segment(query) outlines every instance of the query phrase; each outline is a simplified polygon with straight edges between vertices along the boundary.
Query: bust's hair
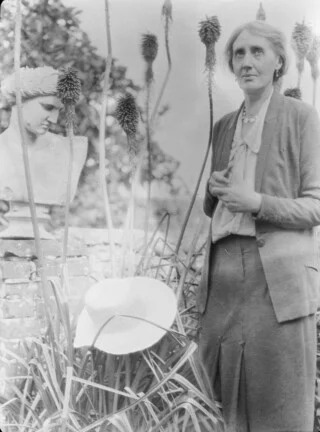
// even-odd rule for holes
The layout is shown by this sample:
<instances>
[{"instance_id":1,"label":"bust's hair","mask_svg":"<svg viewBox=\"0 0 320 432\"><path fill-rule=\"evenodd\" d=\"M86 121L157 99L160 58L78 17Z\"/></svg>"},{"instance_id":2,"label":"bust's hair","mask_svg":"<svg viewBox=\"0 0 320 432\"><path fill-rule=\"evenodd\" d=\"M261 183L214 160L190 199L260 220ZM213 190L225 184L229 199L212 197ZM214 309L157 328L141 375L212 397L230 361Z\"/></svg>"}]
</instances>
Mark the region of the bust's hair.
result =
<instances>
[{"instance_id":1,"label":"bust's hair","mask_svg":"<svg viewBox=\"0 0 320 432\"><path fill-rule=\"evenodd\" d=\"M272 48L276 55L279 55L282 63L281 68L280 66L278 77L274 76L273 81L277 81L281 77L286 74L288 67L289 58L286 45L286 38L283 32L261 20L253 21L241 25L234 30L226 44L224 52L225 57L230 71L234 74L232 62L233 54L233 45L235 41L238 37L243 31L247 31L252 34L258 36L263 37L268 40Z\"/></svg>"},{"instance_id":2,"label":"bust's hair","mask_svg":"<svg viewBox=\"0 0 320 432\"><path fill-rule=\"evenodd\" d=\"M36 97L43 96L51 96L57 94L57 86L59 74L60 72L51 67L45 66L44 67L32 68L25 67L20 69L20 82L21 96L23 101ZM9 106L16 104L16 96L15 73L12 73L1 82L1 91Z\"/></svg>"}]
</instances>

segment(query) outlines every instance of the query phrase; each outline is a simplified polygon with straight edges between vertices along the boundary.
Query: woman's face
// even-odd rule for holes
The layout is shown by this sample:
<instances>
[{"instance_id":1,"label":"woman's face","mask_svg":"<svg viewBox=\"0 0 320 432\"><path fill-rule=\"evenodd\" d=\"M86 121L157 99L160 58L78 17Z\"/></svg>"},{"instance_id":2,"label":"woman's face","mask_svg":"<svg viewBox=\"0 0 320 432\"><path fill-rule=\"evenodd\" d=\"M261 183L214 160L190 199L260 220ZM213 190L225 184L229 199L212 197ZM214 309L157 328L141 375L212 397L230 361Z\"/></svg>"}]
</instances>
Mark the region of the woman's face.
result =
<instances>
[{"instance_id":1,"label":"woman's face","mask_svg":"<svg viewBox=\"0 0 320 432\"><path fill-rule=\"evenodd\" d=\"M275 70L281 67L280 57L275 53L273 48L269 41L264 37L252 34L246 30L243 30L233 44L233 55L232 60L233 70L241 89L247 94L254 93L259 93L268 87L272 85Z\"/></svg>"},{"instance_id":2,"label":"woman's face","mask_svg":"<svg viewBox=\"0 0 320 432\"><path fill-rule=\"evenodd\" d=\"M36 136L44 135L48 130L50 123L56 123L58 118L59 112L62 106L61 102L59 100L56 96L43 96L37 97L24 101L22 107L25 126L27 131Z\"/></svg>"}]
</instances>

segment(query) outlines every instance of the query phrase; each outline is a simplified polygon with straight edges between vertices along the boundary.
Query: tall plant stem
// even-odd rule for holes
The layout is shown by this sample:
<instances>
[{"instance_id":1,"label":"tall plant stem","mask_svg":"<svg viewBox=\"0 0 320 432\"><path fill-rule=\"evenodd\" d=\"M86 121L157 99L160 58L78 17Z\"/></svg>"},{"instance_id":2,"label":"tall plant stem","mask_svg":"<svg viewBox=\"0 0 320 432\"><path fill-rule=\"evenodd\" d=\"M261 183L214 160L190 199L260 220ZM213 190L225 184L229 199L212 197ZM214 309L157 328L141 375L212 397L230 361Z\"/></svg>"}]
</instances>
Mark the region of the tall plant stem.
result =
<instances>
[{"instance_id":1,"label":"tall plant stem","mask_svg":"<svg viewBox=\"0 0 320 432\"><path fill-rule=\"evenodd\" d=\"M316 103L317 89L317 78L316 78L314 79L313 80L313 105L315 108Z\"/></svg>"},{"instance_id":2,"label":"tall plant stem","mask_svg":"<svg viewBox=\"0 0 320 432\"><path fill-rule=\"evenodd\" d=\"M177 256L179 252L185 231L195 202L204 171L206 165L212 142L213 134L213 107L212 88L213 80L212 71L209 71L208 78L208 84L209 106L210 117L209 136L208 143L205 155L195 189L192 196L185 218L182 225L181 231L178 238L175 250L175 255ZM171 266L171 270L166 281L170 281L171 274L173 269Z\"/></svg>"},{"instance_id":3,"label":"tall plant stem","mask_svg":"<svg viewBox=\"0 0 320 432\"><path fill-rule=\"evenodd\" d=\"M146 204L145 223L145 247L148 241L149 223L150 214L151 194L151 187L152 171L151 148L151 133L149 113L150 109L150 102L151 82L147 80L146 87L146 130L147 152L148 163L147 176L147 200Z\"/></svg>"},{"instance_id":4,"label":"tall plant stem","mask_svg":"<svg viewBox=\"0 0 320 432\"><path fill-rule=\"evenodd\" d=\"M170 51L169 38L169 20L166 16L165 25L165 43L168 66L167 72L163 83L158 97L151 115L151 127L153 126L156 119L160 103L162 99L165 90L168 83L172 67L172 63Z\"/></svg>"},{"instance_id":5,"label":"tall plant stem","mask_svg":"<svg viewBox=\"0 0 320 432\"><path fill-rule=\"evenodd\" d=\"M299 88L300 90L301 82L302 73L298 71L298 75L297 88Z\"/></svg>"},{"instance_id":6,"label":"tall plant stem","mask_svg":"<svg viewBox=\"0 0 320 432\"><path fill-rule=\"evenodd\" d=\"M101 107L99 134L99 165L100 181L102 189L104 207L106 220L109 231L110 252L112 276L115 277L116 273L115 262L115 248L113 234L113 227L111 209L108 194L106 181L105 158L105 139L106 127L107 105L108 99L109 77L111 71L112 61L112 50L110 24L109 5L108 0L105 0L105 11L106 25L107 41L108 53L106 63L106 67L104 79L103 95Z\"/></svg>"},{"instance_id":7,"label":"tall plant stem","mask_svg":"<svg viewBox=\"0 0 320 432\"><path fill-rule=\"evenodd\" d=\"M42 250L41 245L39 228L37 220L36 209L30 167L27 142L28 140L24 124L22 108L22 103L20 83L20 66L21 44L21 26L22 22L21 11L21 0L16 0L15 40L14 49L14 64L15 72L16 94L16 98L19 128L20 132L26 182L29 204L31 215L33 230L35 238L35 244L38 261L38 267L40 275L44 301L44 307L48 326L50 333L52 330L52 325L49 313L49 287L46 275L45 261Z\"/></svg>"},{"instance_id":8,"label":"tall plant stem","mask_svg":"<svg viewBox=\"0 0 320 432\"><path fill-rule=\"evenodd\" d=\"M74 139L73 126L68 124L67 130L67 134L69 138L70 151L69 153L68 170L67 187L66 194L65 217L64 235L63 240L62 263L61 262L62 274L64 275L66 267L68 244L69 217L70 210L71 192L72 176L73 172L74 146Z\"/></svg>"}]
</instances>

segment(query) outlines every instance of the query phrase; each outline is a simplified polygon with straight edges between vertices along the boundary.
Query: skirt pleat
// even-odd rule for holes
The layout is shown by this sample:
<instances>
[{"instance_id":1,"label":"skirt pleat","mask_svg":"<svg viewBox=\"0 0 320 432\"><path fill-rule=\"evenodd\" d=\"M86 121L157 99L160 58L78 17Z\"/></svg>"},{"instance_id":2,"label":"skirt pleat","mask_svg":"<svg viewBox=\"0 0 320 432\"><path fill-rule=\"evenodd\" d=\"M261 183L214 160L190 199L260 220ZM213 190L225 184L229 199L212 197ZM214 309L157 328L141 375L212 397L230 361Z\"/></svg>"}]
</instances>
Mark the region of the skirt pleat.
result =
<instances>
[{"instance_id":1,"label":"skirt pleat","mask_svg":"<svg viewBox=\"0 0 320 432\"><path fill-rule=\"evenodd\" d=\"M213 249L210 271L210 281L208 303L201 320L202 329L199 340L199 356L216 398L221 404L228 432L313 432L316 365L316 323L314 315L282 323L277 322L264 273L255 237L237 236L233 235L220 240Z\"/></svg>"}]
</instances>

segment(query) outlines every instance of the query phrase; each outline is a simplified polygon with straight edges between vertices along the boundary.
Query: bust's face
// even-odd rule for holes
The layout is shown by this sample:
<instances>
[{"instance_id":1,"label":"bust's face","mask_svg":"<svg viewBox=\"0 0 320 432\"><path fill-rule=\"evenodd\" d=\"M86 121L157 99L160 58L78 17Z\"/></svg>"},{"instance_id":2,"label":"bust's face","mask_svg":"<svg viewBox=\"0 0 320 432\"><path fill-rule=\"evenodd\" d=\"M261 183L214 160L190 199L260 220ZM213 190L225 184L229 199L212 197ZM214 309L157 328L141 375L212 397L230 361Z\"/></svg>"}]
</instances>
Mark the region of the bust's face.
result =
<instances>
[{"instance_id":1,"label":"bust's face","mask_svg":"<svg viewBox=\"0 0 320 432\"><path fill-rule=\"evenodd\" d=\"M40 96L42 97L37 97L24 101L22 106L24 122L27 131L36 136L44 135L48 130L51 123L56 123L58 118L59 112L62 107L62 104L56 96Z\"/></svg>"}]
</instances>

